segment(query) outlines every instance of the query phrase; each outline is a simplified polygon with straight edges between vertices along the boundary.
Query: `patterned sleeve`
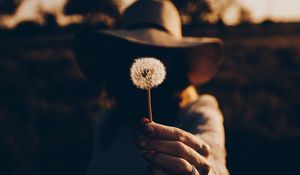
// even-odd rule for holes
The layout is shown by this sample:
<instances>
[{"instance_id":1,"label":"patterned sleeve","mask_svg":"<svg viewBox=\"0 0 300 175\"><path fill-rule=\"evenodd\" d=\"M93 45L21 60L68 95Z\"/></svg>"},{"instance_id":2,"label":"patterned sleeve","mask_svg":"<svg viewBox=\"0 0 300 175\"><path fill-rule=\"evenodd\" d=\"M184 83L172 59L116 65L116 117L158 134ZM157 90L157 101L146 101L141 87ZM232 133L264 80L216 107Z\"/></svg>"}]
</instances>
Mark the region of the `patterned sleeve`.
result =
<instances>
[{"instance_id":1,"label":"patterned sleeve","mask_svg":"<svg viewBox=\"0 0 300 175\"><path fill-rule=\"evenodd\" d=\"M228 175L229 173L226 166L226 158L225 139L223 121L223 116L218 106L218 102L213 96L207 95L201 95L198 100L190 104L185 108L180 111L178 117L178 127L183 129L194 134L198 138L203 140L211 147L211 152L209 158L212 168L209 175Z\"/></svg>"}]
</instances>

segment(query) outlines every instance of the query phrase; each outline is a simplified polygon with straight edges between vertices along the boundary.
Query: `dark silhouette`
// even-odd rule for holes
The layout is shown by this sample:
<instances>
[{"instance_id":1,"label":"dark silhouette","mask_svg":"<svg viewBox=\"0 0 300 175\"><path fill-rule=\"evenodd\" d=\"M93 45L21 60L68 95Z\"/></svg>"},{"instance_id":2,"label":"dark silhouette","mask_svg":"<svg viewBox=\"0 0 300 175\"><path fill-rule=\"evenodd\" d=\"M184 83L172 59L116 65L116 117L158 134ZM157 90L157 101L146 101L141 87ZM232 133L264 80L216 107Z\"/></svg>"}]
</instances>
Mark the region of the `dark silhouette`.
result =
<instances>
[{"instance_id":1,"label":"dark silhouette","mask_svg":"<svg viewBox=\"0 0 300 175\"><path fill-rule=\"evenodd\" d=\"M106 0L69 0L65 8L65 12L67 15L72 14L84 14L103 13L108 14L114 18L118 18L120 15L120 13L118 5L118 1Z\"/></svg>"},{"instance_id":2,"label":"dark silhouette","mask_svg":"<svg viewBox=\"0 0 300 175\"><path fill-rule=\"evenodd\" d=\"M5 14L13 14L15 11L20 2L21 1L9 0L1 0L0 3L0 15Z\"/></svg>"},{"instance_id":3,"label":"dark silhouette","mask_svg":"<svg viewBox=\"0 0 300 175\"><path fill-rule=\"evenodd\" d=\"M203 0L174 0L172 1L175 5L180 11L182 15L187 15L190 19L190 21L188 25L193 25L201 23L205 23L204 18L204 16L212 12L212 9L208 2L209 1Z\"/></svg>"}]
</instances>

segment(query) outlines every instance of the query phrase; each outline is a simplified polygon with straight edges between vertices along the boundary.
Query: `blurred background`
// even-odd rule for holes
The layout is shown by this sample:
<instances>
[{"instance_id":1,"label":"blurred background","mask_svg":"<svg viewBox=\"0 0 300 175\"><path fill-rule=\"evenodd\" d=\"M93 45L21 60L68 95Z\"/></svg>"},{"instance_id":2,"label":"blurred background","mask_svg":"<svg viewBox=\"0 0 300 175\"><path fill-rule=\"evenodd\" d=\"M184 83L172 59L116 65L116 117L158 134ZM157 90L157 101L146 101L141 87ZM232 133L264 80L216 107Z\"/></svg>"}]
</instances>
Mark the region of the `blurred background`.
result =
<instances>
[{"instance_id":1,"label":"blurred background","mask_svg":"<svg viewBox=\"0 0 300 175\"><path fill-rule=\"evenodd\" d=\"M92 151L93 115L99 111L102 97L97 89L84 79L76 64L72 51L72 38L79 31L85 29L102 29L117 28L121 13L133 0L0 0L0 174L22 174L26 175L49 174L84 174ZM210 93L217 97L225 117L227 156L228 167L232 175L279 174L297 173L300 155L300 99L300 0L173 0L181 13L185 35L196 36L213 36L222 38L225 44L224 61L220 71L214 80L199 88L200 93Z\"/></svg>"}]
</instances>

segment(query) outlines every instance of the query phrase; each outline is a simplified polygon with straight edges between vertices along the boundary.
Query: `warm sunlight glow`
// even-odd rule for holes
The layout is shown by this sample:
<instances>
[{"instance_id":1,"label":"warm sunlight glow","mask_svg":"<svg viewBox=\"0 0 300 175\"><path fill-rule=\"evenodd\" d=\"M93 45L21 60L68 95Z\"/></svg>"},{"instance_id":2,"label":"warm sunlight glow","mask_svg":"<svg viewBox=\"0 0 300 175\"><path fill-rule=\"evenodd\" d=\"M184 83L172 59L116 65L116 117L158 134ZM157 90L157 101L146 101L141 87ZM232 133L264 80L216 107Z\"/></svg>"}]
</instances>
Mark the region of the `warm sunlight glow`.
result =
<instances>
[{"instance_id":1,"label":"warm sunlight glow","mask_svg":"<svg viewBox=\"0 0 300 175\"><path fill-rule=\"evenodd\" d=\"M236 25L238 23L239 19L239 12L238 8L234 7L229 7L226 11L225 15L224 13L222 17L222 18L225 23L225 24L230 25Z\"/></svg>"},{"instance_id":2,"label":"warm sunlight glow","mask_svg":"<svg viewBox=\"0 0 300 175\"><path fill-rule=\"evenodd\" d=\"M275 21L300 21L300 0L238 0L241 4L242 5L248 8L252 14L252 15L254 22L260 22L268 18L270 18Z\"/></svg>"},{"instance_id":3,"label":"warm sunlight glow","mask_svg":"<svg viewBox=\"0 0 300 175\"><path fill-rule=\"evenodd\" d=\"M69 24L72 23L77 23L81 22L83 18L79 15L65 16L64 13L64 8L68 0L24 0L17 9L15 14L10 16L6 16L2 17L2 23L0 23L0 25L3 25L9 28L13 28L18 24L23 21L34 21L41 24L44 23L43 15L47 13L54 15L57 21L60 26L64 26Z\"/></svg>"},{"instance_id":4,"label":"warm sunlight glow","mask_svg":"<svg viewBox=\"0 0 300 175\"><path fill-rule=\"evenodd\" d=\"M268 19L272 20L276 22L300 22L300 0L209 0L209 2L213 3L213 7L215 15L208 16L207 20L212 22L218 20L219 15L218 6L221 10L224 4L229 4L224 11L220 10L221 14L222 14L222 18L227 25L233 25L238 24L241 16L241 7L248 12L249 11L248 17L246 21L257 23L263 22L263 21ZM73 23L80 23L84 20L84 16L80 15L68 15L68 16L64 14L64 9L66 5L69 0L22 0L20 5L16 8L16 13L12 15L4 15L0 16L0 27L13 28L17 26L20 22L27 21L34 21L40 24L45 24L44 14L52 14L56 19L58 25L62 26L66 26ZM119 10L122 11L129 5L136 0L118 0Z\"/></svg>"},{"instance_id":5,"label":"warm sunlight glow","mask_svg":"<svg viewBox=\"0 0 300 175\"><path fill-rule=\"evenodd\" d=\"M66 26L70 24L76 23L80 23L83 21L84 17L81 15L65 15L64 13L64 9L66 5L69 0L23 0L16 10L16 13L12 15L4 15L0 16L0 27L3 26L7 28L14 28L20 23L24 21L33 21L40 24L44 24L44 19L43 15L47 14L51 14L55 17L57 22L59 26ZM129 5L135 1L136 0L120 0L119 3L120 1L119 7L121 11L123 10ZM98 16L101 18L104 18L103 14L102 16Z\"/></svg>"}]
</instances>

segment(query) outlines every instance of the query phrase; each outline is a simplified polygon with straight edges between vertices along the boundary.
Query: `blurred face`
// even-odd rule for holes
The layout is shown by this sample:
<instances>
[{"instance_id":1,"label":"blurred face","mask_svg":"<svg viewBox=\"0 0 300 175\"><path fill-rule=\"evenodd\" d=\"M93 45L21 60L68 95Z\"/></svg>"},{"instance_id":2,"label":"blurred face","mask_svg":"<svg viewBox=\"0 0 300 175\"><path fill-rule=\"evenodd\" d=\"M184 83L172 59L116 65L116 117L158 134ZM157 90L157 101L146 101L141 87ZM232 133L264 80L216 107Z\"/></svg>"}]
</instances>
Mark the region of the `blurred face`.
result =
<instances>
[{"instance_id":1,"label":"blurred face","mask_svg":"<svg viewBox=\"0 0 300 175\"><path fill-rule=\"evenodd\" d=\"M202 48L201 49L197 48L193 48L189 49L186 53L188 60L187 59L188 71L188 79L191 85L199 85L204 83L210 80L217 72L221 59L221 51L220 53L221 47L219 44L209 44L211 45L202 46Z\"/></svg>"},{"instance_id":2,"label":"blurred face","mask_svg":"<svg viewBox=\"0 0 300 175\"><path fill-rule=\"evenodd\" d=\"M78 49L79 50L85 49L86 51L77 53L77 55L82 54L82 59L79 59L79 64L87 76L92 81L106 86L106 89L110 98L113 98L119 111L127 116L115 116L122 119L134 119L144 117L147 113L147 98L146 91L138 89L134 86L130 79L130 68L134 60L134 59L142 57L153 57L162 61L166 68L166 78L164 82L156 88L152 89L153 111L154 116L159 116L164 119L174 117L178 109L179 103L178 95L183 89L189 85L188 76L188 64L183 55L183 51L179 49L159 48L152 46L148 46L117 40L113 40L109 37L109 42L101 42L101 45L97 42L91 44L91 46Z\"/></svg>"}]
</instances>

